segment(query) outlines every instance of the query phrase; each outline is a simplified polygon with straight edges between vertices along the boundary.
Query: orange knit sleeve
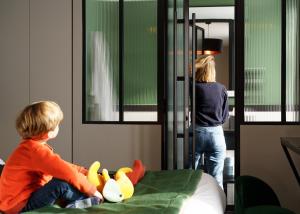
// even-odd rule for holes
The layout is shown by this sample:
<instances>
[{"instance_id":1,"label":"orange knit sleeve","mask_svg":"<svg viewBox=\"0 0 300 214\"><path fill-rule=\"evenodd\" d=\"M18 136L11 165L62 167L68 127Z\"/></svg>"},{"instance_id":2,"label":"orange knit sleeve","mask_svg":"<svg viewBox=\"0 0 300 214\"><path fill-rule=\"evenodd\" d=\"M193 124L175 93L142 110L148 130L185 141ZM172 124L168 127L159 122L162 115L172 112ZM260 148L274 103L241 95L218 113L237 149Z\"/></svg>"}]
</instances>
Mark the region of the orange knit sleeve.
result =
<instances>
[{"instance_id":1,"label":"orange knit sleeve","mask_svg":"<svg viewBox=\"0 0 300 214\"><path fill-rule=\"evenodd\" d=\"M54 153L51 149L44 145L41 145L36 149L31 152L33 152L31 160L34 168L41 171L43 173L65 181L71 184L80 191L84 193L89 196L92 196L96 191L96 187L89 182L84 174L80 172L80 170L72 164L68 162L63 160L59 155Z\"/></svg>"},{"instance_id":2,"label":"orange knit sleeve","mask_svg":"<svg viewBox=\"0 0 300 214\"><path fill-rule=\"evenodd\" d=\"M88 170L82 166L77 165L75 164L71 164L72 166L73 167L79 172L85 175L86 176L87 176Z\"/></svg>"}]
</instances>

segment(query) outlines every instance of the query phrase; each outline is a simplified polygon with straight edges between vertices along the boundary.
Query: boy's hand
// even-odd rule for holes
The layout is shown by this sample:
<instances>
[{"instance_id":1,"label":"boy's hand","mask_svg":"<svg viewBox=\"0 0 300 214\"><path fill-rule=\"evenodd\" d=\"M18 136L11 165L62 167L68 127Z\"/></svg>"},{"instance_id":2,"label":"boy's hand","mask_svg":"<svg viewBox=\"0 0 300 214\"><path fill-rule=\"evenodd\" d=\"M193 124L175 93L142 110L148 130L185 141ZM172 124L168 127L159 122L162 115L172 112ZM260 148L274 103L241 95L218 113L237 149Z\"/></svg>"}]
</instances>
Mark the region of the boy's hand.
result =
<instances>
[{"instance_id":1,"label":"boy's hand","mask_svg":"<svg viewBox=\"0 0 300 214\"><path fill-rule=\"evenodd\" d=\"M100 203L101 203L105 200L104 199L102 195L99 191L96 191L94 194L94 196L100 199Z\"/></svg>"}]
</instances>

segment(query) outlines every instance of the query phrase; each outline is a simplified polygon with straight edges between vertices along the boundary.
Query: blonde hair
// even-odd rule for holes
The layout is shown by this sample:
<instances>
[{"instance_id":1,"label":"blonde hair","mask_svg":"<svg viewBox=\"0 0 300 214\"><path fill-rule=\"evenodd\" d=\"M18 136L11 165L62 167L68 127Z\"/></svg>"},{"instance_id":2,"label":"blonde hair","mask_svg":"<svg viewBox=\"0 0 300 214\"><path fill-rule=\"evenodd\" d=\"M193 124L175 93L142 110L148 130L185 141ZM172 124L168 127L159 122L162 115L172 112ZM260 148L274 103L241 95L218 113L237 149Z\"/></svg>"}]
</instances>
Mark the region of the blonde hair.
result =
<instances>
[{"instance_id":1,"label":"blonde hair","mask_svg":"<svg viewBox=\"0 0 300 214\"><path fill-rule=\"evenodd\" d=\"M36 136L39 136L55 129L63 119L63 113L58 104L52 101L41 101L39 102L35 102L25 107L18 116L16 120L16 128L20 136L24 139L29 139Z\"/></svg>"},{"instance_id":2,"label":"blonde hair","mask_svg":"<svg viewBox=\"0 0 300 214\"><path fill-rule=\"evenodd\" d=\"M214 82L216 81L216 77L215 62L214 56L210 55L207 55L200 58L196 59L195 64L195 70L196 68L195 75L195 80L199 82ZM190 76L192 76L191 72L191 68L190 71Z\"/></svg>"}]
</instances>

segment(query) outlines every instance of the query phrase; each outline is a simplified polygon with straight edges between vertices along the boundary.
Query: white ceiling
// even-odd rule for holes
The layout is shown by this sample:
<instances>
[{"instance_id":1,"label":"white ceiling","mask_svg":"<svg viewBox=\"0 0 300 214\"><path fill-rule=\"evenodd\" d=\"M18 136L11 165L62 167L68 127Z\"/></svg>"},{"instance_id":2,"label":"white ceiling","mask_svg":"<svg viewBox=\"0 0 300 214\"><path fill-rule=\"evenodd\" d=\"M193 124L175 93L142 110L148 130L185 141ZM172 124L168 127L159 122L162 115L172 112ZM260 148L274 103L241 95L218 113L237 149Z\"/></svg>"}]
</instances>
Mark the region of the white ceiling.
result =
<instances>
[{"instance_id":1,"label":"white ceiling","mask_svg":"<svg viewBox=\"0 0 300 214\"><path fill-rule=\"evenodd\" d=\"M189 8L189 14L190 20L192 17L192 13L196 13L196 19L234 19L234 7L191 7L193 8ZM205 29L205 37L208 38L216 38L221 39L223 40L223 44L224 46L228 46L229 40L229 24L227 23L219 23L213 22L208 26L207 24L203 23L197 23L197 25ZM208 34L209 31L209 36Z\"/></svg>"},{"instance_id":2,"label":"white ceiling","mask_svg":"<svg viewBox=\"0 0 300 214\"><path fill-rule=\"evenodd\" d=\"M189 16L191 20L192 14L193 13L197 14L196 15L196 19L234 19L234 8L233 6L230 6L226 7L193 7L189 8Z\"/></svg>"}]
</instances>

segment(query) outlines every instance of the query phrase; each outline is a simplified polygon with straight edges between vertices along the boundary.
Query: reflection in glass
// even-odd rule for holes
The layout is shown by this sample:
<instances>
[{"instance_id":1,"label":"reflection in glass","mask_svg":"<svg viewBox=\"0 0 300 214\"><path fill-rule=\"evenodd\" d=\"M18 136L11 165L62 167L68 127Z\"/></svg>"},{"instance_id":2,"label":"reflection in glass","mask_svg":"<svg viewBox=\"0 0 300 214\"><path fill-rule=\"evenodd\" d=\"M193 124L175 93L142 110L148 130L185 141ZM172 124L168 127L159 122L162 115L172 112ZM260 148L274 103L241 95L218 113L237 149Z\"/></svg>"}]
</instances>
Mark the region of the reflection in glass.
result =
<instances>
[{"instance_id":1,"label":"reflection in glass","mask_svg":"<svg viewBox=\"0 0 300 214\"><path fill-rule=\"evenodd\" d=\"M86 86L85 91L86 97L85 104L86 108L85 117L87 121L118 121L119 119L118 105L119 77L119 29L118 16L119 12L118 7L118 2L101 0L96 1L90 0L85 1L86 15L86 24L85 29L86 45L85 66Z\"/></svg>"}]
</instances>

